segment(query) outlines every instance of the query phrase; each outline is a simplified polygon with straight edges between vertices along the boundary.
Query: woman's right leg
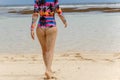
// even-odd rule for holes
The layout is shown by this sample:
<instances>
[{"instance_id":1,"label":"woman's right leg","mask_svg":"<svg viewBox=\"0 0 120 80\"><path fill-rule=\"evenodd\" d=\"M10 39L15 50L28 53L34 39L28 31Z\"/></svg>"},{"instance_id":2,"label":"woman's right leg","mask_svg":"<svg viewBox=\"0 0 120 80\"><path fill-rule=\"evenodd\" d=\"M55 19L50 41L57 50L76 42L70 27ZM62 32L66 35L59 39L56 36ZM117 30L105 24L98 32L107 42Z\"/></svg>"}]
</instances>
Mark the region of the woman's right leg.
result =
<instances>
[{"instance_id":1,"label":"woman's right leg","mask_svg":"<svg viewBox=\"0 0 120 80\"><path fill-rule=\"evenodd\" d=\"M47 61L46 57L46 53L47 49L46 44L46 35L45 31L41 28L37 27L36 32L38 39L42 49L43 59L46 67L47 66L47 62L46 59Z\"/></svg>"}]
</instances>

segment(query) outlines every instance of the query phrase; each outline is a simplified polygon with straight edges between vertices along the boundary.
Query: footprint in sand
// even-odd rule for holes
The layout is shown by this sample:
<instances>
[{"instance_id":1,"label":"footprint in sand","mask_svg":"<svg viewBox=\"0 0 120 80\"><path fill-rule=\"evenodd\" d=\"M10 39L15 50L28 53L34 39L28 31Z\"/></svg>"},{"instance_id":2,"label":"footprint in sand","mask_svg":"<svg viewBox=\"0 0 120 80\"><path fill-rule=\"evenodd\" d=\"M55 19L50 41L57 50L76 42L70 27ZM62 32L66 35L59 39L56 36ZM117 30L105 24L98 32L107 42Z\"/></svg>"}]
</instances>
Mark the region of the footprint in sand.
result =
<instances>
[{"instance_id":1,"label":"footprint in sand","mask_svg":"<svg viewBox=\"0 0 120 80\"><path fill-rule=\"evenodd\" d=\"M70 55L68 54L65 54L61 55L61 57L68 57Z\"/></svg>"},{"instance_id":2,"label":"footprint in sand","mask_svg":"<svg viewBox=\"0 0 120 80\"><path fill-rule=\"evenodd\" d=\"M95 60L88 58L83 57L80 53L76 53L74 57L75 57L81 60L91 61L95 62Z\"/></svg>"},{"instance_id":3,"label":"footprint in sand","mask_svg":"<svg viewBox=\"0 0 120 80\"><path fill-rule=\"evenodd\" d=\"M109 59L102 59L105 61L110 62L115 62L113 60Z\"/></svg>"}]
</instances>

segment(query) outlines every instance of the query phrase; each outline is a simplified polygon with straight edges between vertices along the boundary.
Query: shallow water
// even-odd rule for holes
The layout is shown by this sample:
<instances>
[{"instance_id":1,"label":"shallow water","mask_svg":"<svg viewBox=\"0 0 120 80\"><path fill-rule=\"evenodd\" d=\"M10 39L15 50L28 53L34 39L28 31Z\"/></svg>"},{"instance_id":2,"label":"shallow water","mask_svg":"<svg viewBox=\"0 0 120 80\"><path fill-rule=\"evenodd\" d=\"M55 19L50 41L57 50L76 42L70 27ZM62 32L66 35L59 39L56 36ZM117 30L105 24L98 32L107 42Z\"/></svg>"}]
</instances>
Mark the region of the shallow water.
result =
<instances>
[{"instance_id":1,"label":"shallow water","mask_svg":"<svg viewBox=\"0 0 120 80\"><path fill-rule=\"evenodd\" d=\"M58 31L58 35L56 44L55 53L68 52L72 52L91 51L100 51L119 52L120 50L120 13L105 13L95 12L92 12L88 13L66 13L64 14L68 22L68 28L64 28L64 26L58 17L56 16ZM38 42L37 37L36 37L35 41L32 40L30 34L31 15L7 15L3 16L0 16L0 53L41 53L41 50Z\"/></svg>"}]
</instances>

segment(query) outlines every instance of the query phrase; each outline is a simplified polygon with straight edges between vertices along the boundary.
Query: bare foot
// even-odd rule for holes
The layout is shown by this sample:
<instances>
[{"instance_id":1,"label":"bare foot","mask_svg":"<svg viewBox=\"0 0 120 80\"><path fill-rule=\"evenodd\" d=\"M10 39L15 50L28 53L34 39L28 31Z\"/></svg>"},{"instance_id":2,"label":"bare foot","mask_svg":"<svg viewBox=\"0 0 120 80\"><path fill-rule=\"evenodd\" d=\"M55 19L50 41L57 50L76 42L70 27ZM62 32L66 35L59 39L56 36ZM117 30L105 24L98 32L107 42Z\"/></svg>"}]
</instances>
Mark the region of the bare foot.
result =
<instances>
[{"instance_id":1,"label":"bare foot","mask_svg":"<svg viewBox=\"0 0 120 80\"><path fill-rule=\"evenodd\" d=\"M51 73L54 74L57 72L50 70Z\"/></svg>"},{"instance_id":2,"label":"bare foot","mask_svg":"<svg viewBox=\"0 0 120 80\"><path fill-rule=\"evenodd\" d=\"M45 72L45 74L48 80L49 79L56 79L56 78L53 74L53 72Z\"/></svg>"},{"instance_id":3,"label":"bare foot","mask_svg":"<svg viewBox=\"0 0 120 80\"><path fill-rule=\"evenodd\" d=\"M47 78L47 79L51 79L52 77L52 73L50 72L45 72L45 74Z\"/></svg>"}]
</instances>

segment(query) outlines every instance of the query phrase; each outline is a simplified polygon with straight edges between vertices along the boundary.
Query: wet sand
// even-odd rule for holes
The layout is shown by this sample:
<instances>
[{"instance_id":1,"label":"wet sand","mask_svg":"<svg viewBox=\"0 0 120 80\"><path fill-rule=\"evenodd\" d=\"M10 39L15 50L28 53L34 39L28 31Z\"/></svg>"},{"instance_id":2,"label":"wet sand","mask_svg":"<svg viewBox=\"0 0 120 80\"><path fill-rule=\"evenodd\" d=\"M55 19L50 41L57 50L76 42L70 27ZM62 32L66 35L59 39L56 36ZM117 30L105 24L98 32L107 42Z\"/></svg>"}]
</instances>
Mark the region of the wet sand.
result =
<instances>
[{"instance_id":1,"label":"wet sand","mask_svg":"<svg viewBox=\"0 0 120 80\"><path fill-rule=\"evenodd\" d=\"M120 53L108 54L88 53L65 53L63 54L55 54L54 60L53 63L53 70L55 71L55 75L57 79L55 80L120 80ZM43 57L39 54L1 54L0 57L0 80L46 80L44 74L45 69L44 66L42 58Z\"/></svg>"}]
</instances>

